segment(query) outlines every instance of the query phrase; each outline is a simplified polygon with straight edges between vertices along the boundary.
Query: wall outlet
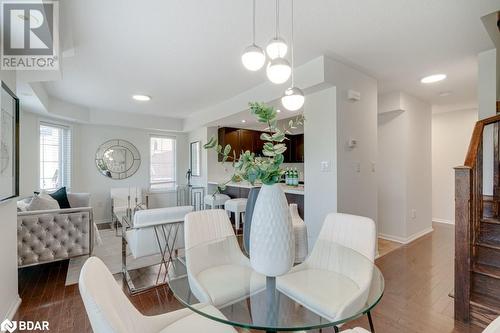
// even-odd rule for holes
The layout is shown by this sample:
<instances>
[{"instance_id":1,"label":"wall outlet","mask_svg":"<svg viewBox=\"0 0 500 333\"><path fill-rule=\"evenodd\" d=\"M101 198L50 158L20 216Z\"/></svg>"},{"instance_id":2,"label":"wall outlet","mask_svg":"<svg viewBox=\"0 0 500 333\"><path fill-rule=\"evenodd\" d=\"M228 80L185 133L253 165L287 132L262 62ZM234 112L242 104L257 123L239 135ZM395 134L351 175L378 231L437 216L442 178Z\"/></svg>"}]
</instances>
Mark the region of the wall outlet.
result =
<instances>
[{"instance_id":1,"label":"wall outlet","mask_svg":"<svg viewBox=\"0 0 500 333\"><path fill-rule=\"evenodd\" d=\"M356 162L355 167L356 172L359 173L361 172L361 164L360 162Z\"/></svg>"},{"instance_id":2,"label":"wall outlet","mask_svg":"<svg viewBox=\"0 0 500 333\"><path fill-rule=\"evenodd\" d=\"M411 209L410 214L410 215L412 219L416 219L417 217L417 210L415 209Z\"/></svg>"}]
</instances>

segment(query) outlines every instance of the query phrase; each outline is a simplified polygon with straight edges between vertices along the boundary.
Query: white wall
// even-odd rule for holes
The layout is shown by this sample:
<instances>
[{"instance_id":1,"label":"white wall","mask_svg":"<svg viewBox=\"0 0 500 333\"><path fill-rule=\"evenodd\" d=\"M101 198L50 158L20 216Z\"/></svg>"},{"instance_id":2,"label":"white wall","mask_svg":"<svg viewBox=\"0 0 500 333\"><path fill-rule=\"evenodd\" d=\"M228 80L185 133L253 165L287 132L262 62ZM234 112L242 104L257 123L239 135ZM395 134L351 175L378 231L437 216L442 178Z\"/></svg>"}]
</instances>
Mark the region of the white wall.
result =
<instances>
[{"instance_id":1,"label":"white wall","mask_svg":"<svg viewBox=\"0 0 500 333\"><path fill-rule=\"evenodd\" d=\"M177 163L176 167L178 184L186 183L185 175L188 167L188 152L187 135L182 133L161 132L111 126L105 126L84 124L64 123L71 126L73 131L73 156L72 185L71 192L91 192L92 205L94 209L94 218L97 223L109 222L111 218L111 210L110 189L114 187L121 187L136 186L145 189L149 188L149 138L151 134L177 137ZM137 147L141 155L141 164L139 170L131 177L124 180L115 180L107 178L98 173L95 163L95 153L99 145L108 140L120 138L129 141ZM39 187L38 180L39 167L38 162L39 147L38 128L40 120L58 123L62 121L48 119L31 113L23 113L25 116L21 124L23 129L22 140L22 145L25 149L21 152L21 187L23 196L31 195ZM152 195L150 199L151 207L164 206L175 204L176 197L175 193L161 193Z\"/></svg>"},{"instance_id":2,"label":"white wall","mask_svg":"<svg viewBox=\"0 0 500 333\"><path fill-rule=\"evenodd\" d=\"M463 165L475 123L478 119L478 109L474 109L457 111L433 114L432 118L432 212L433 220L441 222L454 223L455 209L454 199L455 180L453 167Z\"/></svg>"},{"instance_id":3,"label":"white wall","mask_svg":"<svg viewBox=\"0 0 500 333\"><path fill-rule=\"evenodd\" d=\"M398 92L379 95L378 133L379 137L378 149L379 155L378 207L379 227L379 234L383 237L405 243L423 234L432 230L432 202L431 198L432 186L431 140L431 106L410 95Z\"/></svg>"},{"instance_id":4,"label":"white wall","mask_svg":"<svg viewBox=\"0 0 500 333\"><path fill-rule=\"evenodd\" d=\"M432 230L432 152L432 110L431 105L416 98L410 95L402 93L403 106L408 112L408 134L407 191L408 205L406 215L408 223L406 239L410 239L416 235Z\"/></svg>"},{"instance_id":5,"label":"white wall","mask_svg":"<svg viewBox=\"0 0 500 333\"><path fill-rule=\"evenodd\" d=\"M304 220L308 229L309 246L311 249L316 240L325 218L328 213L337 211L337 139L337 94L335 86L309 95L307 95L304 107L304 112L306 119L304 126L305 182L305 213ZM323 161L329 162L331 169L326 172L321 171L320 166Z\"/></svg>"},{"instance_id":6,"label":"white wall","mask_svg":"<svg viewBox=\"0 0 500 333\"><path fill-rule=\"evenodd\" d=\"M21 128L20 135L20 145L22 148L20 151L20 196L23 197L32 195L34 190L38 189L39 185L39 165L40 161L39 156L39 132L38 125L39 119L35 114L21 110L20 127Z\"/></svg>"},{"instance_id":7,"label":"white wall","mask_svg":"<svg viewBox=\"0 0 500 333\"><path fill-rule=\"evenodd\" d=\"M0 202L0 277L0 322L7 318L12 318L20 303L20 299L18 293L17 258L17 216L16 199ZM12 71L0 71L0 79L5 82L14 93L16 92L16 74Z\"/></svg>"},{"instance_id":8,"label":"white wall","mask_svg":"<svg viewBox=\"0 0 500 333\"><path fill-rule=\"evenodd\" d=\"M406 227L405 218L407 210L406 190L407 186L406 167L406 150L408 146L407 130L407 114L402 110L394 110L390 112L380 113L378 117L378 204L378 222L379 232L384 235L390 235L401 238L406 237Z\"/></svg>"},{"instance_id":9,"label":"white wall","mask_svg":"<svg viewBox=\"0 0 500 333\"><path fill-rule=\"evenodd\" d=\"M326 58L325 75L327 81L336 87L336 102L337 158L338 208L338 212L349 213L369 217L377 222L377 177L376 169L377 153L377 83L375 79L359 71L332 59ZM361 93L361 100L354 102L347 100L347 92L351 89ZM346 146L350 138L358 140L358 146L352 150ZM306 135L311 134L306 130ZM310 162L306 159L306 165ZM319 141L321 145L324 141ZM308 120L306 116L306 124Z\"/></svg>"}]
</instances>

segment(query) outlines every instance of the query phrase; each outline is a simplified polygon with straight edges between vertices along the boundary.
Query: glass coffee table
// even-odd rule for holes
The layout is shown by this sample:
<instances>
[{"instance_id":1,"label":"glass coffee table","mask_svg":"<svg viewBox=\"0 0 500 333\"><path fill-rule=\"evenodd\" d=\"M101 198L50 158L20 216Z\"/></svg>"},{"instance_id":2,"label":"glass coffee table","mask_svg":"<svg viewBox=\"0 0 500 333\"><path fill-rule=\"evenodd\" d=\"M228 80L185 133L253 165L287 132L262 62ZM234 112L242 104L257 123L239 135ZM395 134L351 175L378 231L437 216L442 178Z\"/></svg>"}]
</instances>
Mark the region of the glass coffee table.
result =
<instances>
[{"instance_id":1,"label":"glass coffee table","mask_svg":"<svg viewBox=\"0 0 500 333\"><path fill-rule=\"evenodd\" d=\"M169 280L170 288L178 300L193 311L212 320L233 326L270 332L285 331L302 331L332 327L337 331L340 325L367 314L372 332L374 328L370 312L380 301L384 290L384 280L381 272L370 260L353 250L338 244L319 240L316 246L320 246L322 251L320 257L306 262L306 266L294 267L291 272L284 276L275 278L266 277L254 271L247 265L245 274L241 279L237 273L214 275L225 270L224 266L232 257L241 256L240 249L234 246L235 238L231 236L195 246L185 251L187 270L186 276ZM210 299L224 299L223 306L210 301L221 313L205 312L205 308L201 308L194 306L201 301L194 295L204 290ZM190 276L190 262L205 265L212 275L208 277L198 270L197 276ZM326 265L327 270L318 269L316 260L324 261L318 264ZM222 292L227 292L223 297L213 295ZM237 290L228 294L227 289ZM289 281L295 281L295 285Z\"/></svg>"}]
</instances>

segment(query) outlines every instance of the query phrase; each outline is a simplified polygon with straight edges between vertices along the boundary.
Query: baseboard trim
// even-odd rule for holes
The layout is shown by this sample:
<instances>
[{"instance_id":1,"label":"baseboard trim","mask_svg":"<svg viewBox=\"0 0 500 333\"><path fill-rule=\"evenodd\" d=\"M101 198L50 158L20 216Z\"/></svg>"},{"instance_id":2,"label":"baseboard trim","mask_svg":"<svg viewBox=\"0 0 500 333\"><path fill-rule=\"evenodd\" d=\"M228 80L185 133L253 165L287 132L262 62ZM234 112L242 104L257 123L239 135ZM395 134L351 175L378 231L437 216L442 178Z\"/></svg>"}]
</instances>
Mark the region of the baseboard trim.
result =
<instances>
[{"instance_id":1,"label":"baseboard trim","mask_svg":"<svg viewBox=\"0 0 500 333\"><path fill-rule=\"evenodd\" d=\"M386 240L392 241L403 244L408 244L430 233L434 230L432 227L429 227L425 229L410 236L405 238L403 237L379 233L378 236L379 237Z\"/></svg>"},{"instance_id":2,"label":"baseboard trim","mask_svg":"<svg viewBox=\"0 0 500 333\"><path fill-rule=\"evenodd\" d=\"M448 224L453 225L455 224L455 222L451 220L442 219L438 218L432 218L432 221L436 223Z\"/></svg>"},{"instance_id":3,"label":"baseboard trim","mask_svg":"<svg viewBox=\"0 0 500 333\"><path fill-rule=\"evenodd\" d=\"M21 299L18 295L14 301L13 301L6 314L6 316L2 321L6 319L12 320L14 317L21 304Z\"/></svg>"}]
</instances>

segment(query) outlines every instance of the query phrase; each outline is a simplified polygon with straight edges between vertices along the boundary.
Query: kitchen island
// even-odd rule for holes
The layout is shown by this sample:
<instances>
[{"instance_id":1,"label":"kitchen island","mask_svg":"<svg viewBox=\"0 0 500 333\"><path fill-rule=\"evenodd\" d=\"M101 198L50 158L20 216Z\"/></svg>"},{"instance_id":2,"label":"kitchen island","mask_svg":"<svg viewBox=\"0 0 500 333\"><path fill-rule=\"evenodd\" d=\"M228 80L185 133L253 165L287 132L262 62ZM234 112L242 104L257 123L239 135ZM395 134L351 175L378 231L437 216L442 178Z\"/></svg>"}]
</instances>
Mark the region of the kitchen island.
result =
<instances>
[{"instance_id":1,"label":"kitchen island","mask_svg":"<svg viewBox=\"0 0 500 333\"><path fill-rule=\"evenodd\" d=\"M281 182L280 184L287 198L289 204L294 203L298 205L299 215L304 219L304 185L294 186L289 186ZM226 185L226 189L222 193L226 194L232 198L248 198L248 195L251 188L256 187L261 187L261 184L251 185L249 182L243 181L241 182L231 182ZM212 181L208 182L209 189L209 193L213 193L216 189L218 182Z\"/></svg>"}]
</instances>

